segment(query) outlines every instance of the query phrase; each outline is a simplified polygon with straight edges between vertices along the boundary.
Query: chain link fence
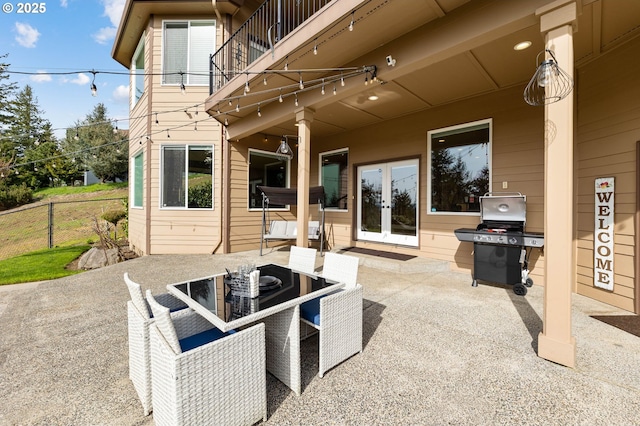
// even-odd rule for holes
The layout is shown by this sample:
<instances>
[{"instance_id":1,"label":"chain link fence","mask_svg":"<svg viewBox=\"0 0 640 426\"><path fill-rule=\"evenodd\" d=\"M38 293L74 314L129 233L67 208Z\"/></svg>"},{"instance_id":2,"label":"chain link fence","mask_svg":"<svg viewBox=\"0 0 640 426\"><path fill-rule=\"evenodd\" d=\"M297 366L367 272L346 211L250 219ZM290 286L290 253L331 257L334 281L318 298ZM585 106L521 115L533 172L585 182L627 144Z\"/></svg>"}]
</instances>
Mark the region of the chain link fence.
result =
<instances>
[{"instance_id":1,"label":"chain link fence","mask_svg":"<svg viewBox=\"0 0 640 426\"><path fill-rule=\"evenodd\" d=\"M94 218L100 219L103 213L110 210L121 210L125 209L122 198L108 198L106 199L66 201L51 202L0 213L0 260L17 256L38 250L59 246L77 244L85 244L90 241L97 241L98 237L94 230Z\"/></svg>"}]
</instances>

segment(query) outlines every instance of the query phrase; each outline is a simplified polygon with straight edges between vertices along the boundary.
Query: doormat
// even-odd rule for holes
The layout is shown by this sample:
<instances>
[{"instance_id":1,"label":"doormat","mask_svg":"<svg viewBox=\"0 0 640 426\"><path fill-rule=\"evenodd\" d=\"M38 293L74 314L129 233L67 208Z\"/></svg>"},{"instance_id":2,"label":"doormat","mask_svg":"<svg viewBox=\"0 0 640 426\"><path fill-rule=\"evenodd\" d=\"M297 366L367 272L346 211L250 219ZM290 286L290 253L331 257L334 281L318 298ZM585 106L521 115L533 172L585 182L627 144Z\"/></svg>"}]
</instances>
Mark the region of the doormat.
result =
<instances>
[{"instance_id":1,"label":"doormat","mask_svg":"<svg viewBox=\"0 0 640 426\"><path fill-rule=\"evenodd\" d=\"M395 260L406 261L414 258L418 256L395 253L378 250L365 248L354 247L350 247L343 250L343 251L381 257Z\"/></svg>"},{"instance_id":2,"label":"doormat","mask_svg":"<svg viewBox=\"0 0 640 426\"><path fill-rule=\"evenodd\" d=\"M592 318L599 320L620 329L636 336L640 337L640 316L636 315L603 315L601 316L592 316Z\"/></svg>"}]
</instances>

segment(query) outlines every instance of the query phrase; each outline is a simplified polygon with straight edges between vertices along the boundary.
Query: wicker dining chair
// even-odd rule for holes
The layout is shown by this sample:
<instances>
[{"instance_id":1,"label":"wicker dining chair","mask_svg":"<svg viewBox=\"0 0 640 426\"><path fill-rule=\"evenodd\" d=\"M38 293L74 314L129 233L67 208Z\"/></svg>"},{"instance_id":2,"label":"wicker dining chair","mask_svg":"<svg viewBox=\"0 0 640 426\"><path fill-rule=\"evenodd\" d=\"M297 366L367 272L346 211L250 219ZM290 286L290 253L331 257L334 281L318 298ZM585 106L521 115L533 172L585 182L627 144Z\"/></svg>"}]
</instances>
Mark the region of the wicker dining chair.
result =
<instances>
[{"instance_id":1,"label":"wicker dining chair","mask_svg":"<svg viewBox=\"0 0 640 426\"><path fill-rule=\"evenodd\" d=\"M266 383L265 326L260 323L236 332L224 333L210 324L204 329L192 318L171 316L168 309L155 301L148 290L147 299L156 320L150 327L153 414L156 425L250 425L267 418Z\"/></svg>"},{"instance_id":2,"label":"wicker dining chair","mask_svg":"<svg viewBox=\"0 0 640 426\"><path fill-rule=\"evenodd\" d=\"M328 252L325 257L321 278L344 283L345 287L337 291L302 304L300 308L301 321L319 331L319 376L323 377L325 372L357 353L362 353L363 295L363 290L361 285L357 283L358 265L359 260L357 257Z\"/></svg>"},{"instance_id":3,"label":"wicker dining chair","mask_svg":"<svg viewBox=\"0 0 640 426\"><path fill-rule=\"evenodd\" d=\"M300 272L311 275L315 273L315 264L317 249L297 246L291 246L288 265L287 267L293 271Z\"/></svg>"},{"instance_id":4,"label":"wicker dining chair","mask_svg":"<svg viewBox=\"0 0 640 426\"><path fill-rule=\"evenodd\" d=\"M152 313L139 284L130 279L129 275L125 272L124 279L129 291L131 300L127 302L128 318L129 364L129 376L139 397L142 404L145 416L150 414L152 410L151 379L150 351L149 346L149 326L153 321ZM183 302L167 293L156 295L156 301L171 310L173 315L196 315Z\"/></svg>"}]
</instances>

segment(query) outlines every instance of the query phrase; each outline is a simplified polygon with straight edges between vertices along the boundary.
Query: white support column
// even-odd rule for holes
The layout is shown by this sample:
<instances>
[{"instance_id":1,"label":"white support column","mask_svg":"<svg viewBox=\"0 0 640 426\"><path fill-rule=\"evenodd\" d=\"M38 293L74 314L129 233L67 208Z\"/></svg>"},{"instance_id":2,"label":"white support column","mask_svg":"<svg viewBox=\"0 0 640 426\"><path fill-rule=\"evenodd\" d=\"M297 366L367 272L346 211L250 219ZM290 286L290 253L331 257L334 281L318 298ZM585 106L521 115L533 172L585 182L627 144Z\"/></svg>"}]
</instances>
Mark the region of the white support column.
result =
<instances>
[{"instance_id":1,"label":"white support column","mask_svg":"<svg viewBox=\"0 0 640 426\"><path fill-rule=\"evenodd\" d=\"M572 290L575 276L573 232L574 226L573 164L574 128L574 92L560 101L545 106L545 190L544 204L545 220L544 226L545 236L545 277L543 331L539 334L538 347L538 356L569 367L575 367L576 351L576 343L571 331ZM572 25L576 18L576 4L572 1L559 1L536 13L540 16L541 30L545 35L545 47L553 51L560 67L573 77L574 63Z\"/></svg>"},{"instance_id":2,"label":"white support column","mask_svg":"<svg viewBox=\"0 0 640 426\"><path fill-rule=\"evenodd\" d=\"M297 230L296 246L308 247L309 196L310 176L310 126L313 119L314 110L307 108L296 109L296 120L298 124L298 140L297 161L298 165L297 172Z\"/></svg>"}]
</instances>

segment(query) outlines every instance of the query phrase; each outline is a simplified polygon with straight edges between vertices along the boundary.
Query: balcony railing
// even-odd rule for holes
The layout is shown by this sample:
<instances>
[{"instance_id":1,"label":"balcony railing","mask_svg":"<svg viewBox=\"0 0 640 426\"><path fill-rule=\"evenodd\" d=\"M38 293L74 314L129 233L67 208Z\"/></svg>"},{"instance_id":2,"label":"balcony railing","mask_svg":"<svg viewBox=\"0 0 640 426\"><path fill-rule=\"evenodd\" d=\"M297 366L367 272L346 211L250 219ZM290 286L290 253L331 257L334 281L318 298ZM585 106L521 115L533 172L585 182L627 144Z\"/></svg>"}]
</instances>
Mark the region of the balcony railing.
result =
<instances>
[{"instance_id":1,"label":"balcony railing","mask_svg":"<svg viewBox=\"0 0 640 426\"><path fill-rule=\"evenodd\" d=\"M330 2L332 0L266 0L252 15L210 58L210 95L219 89L235 76L240 73L267 51L272 50L278 42Z\"/></svg>"}]
</instances>

